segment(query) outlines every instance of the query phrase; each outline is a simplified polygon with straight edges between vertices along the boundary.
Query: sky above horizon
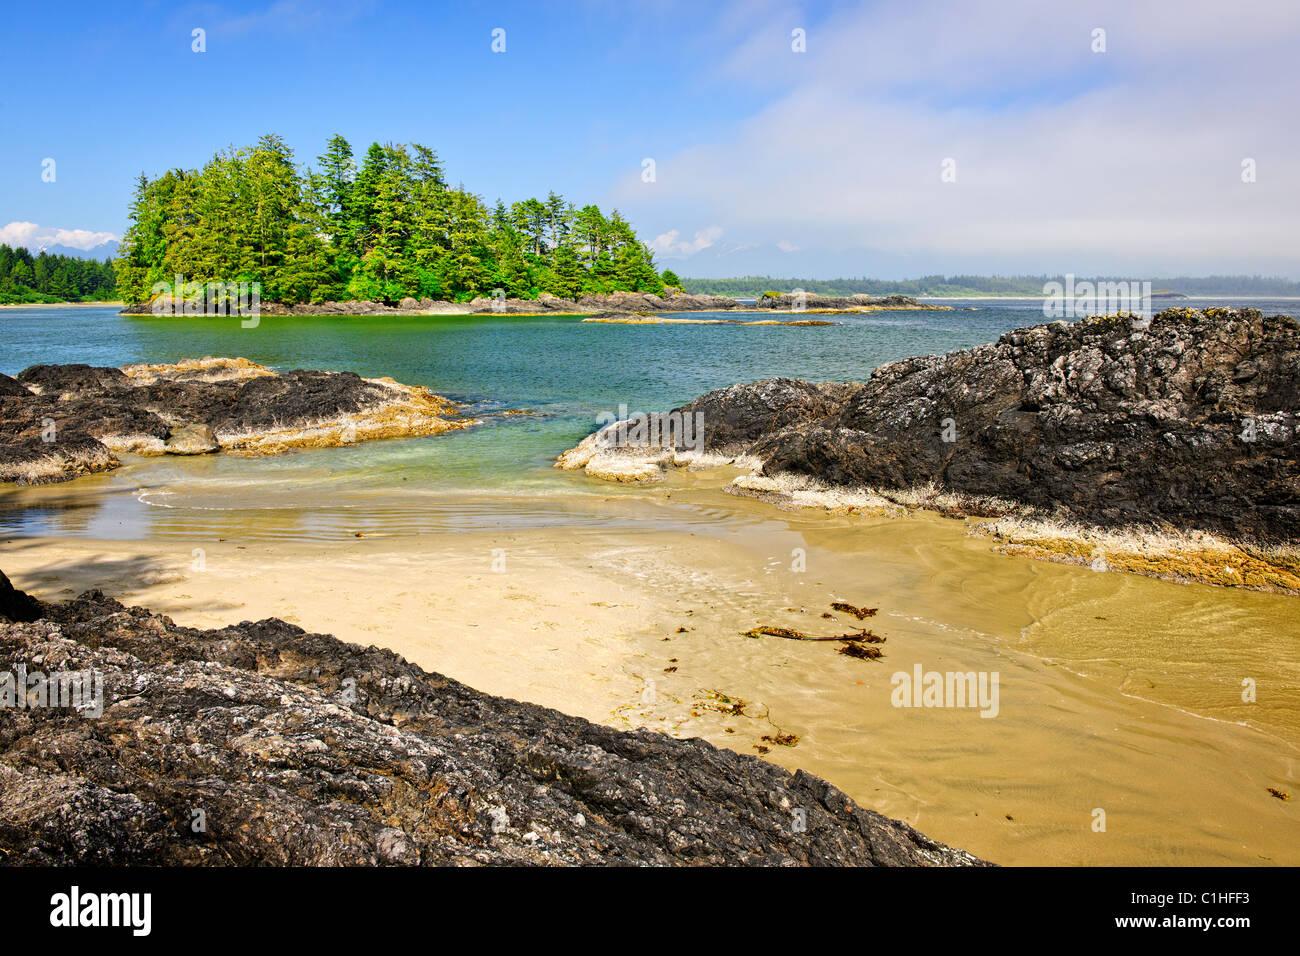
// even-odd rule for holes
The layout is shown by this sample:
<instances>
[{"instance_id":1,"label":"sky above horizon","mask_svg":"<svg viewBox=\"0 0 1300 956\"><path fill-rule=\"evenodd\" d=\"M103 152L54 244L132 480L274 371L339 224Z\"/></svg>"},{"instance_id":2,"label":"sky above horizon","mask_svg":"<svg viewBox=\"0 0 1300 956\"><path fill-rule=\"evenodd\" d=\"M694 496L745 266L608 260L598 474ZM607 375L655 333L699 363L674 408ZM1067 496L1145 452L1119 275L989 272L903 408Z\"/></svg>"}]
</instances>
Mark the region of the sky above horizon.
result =
<instances>
[{"instance_id":1,"label":"sky above horizon","mask_svg":"<svg viewBox=\"0 0 1300 956\"><path fill-rule=\"evenodd\" d=\"M658 265L688 276L909 277L935 273L1112 275L1261 274L1300 279L1300 73L1292 64L1300 42L1300 5L1289 0L1045 3L1041 0L778 3L469 2L451 5L361 0L234 3L62 3L10 5L0 37L0 58L11 78L0 98L0 242L90 247L123 234L135 176L201 166L216 150L277 132L307 165L341 132L360 154L371 141L419 142L438 150L449 176L493 203L559 191L574 202L619 209L656 252ZM206 52L193 52L194 29L203 29ZM504 30L504 53L492 50L497 29Z\"/></svg>"}]
</instances>

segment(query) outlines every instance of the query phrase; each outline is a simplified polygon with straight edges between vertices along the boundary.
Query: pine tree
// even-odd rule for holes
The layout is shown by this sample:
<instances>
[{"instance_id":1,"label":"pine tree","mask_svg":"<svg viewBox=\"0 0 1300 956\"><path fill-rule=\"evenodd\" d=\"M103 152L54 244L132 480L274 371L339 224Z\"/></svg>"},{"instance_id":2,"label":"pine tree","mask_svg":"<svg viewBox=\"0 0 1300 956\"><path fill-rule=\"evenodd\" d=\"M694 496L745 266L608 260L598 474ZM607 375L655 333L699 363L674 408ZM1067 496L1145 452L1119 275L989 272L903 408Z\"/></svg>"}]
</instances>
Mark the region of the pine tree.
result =
<instances>
[{"instance_id":1,"label":"pine tree","mask_svg":"<svg viewBox=\"0 0 1300 956\"><path fill-rule=\"evenodd\" d=\"M155 180L140 177L130 209L130 223L115 265L119 292L130 301L146 301L154 284L181 274L189 281L261 281L263 299L290 302L346 297L394 302L409 295L466 299L499 289L524 298L546 292L569 297L592 291L661 290L664 282L654 270L652 255L616 210L607 219L596 205L578 208L553 191L542 201L532 197L509 206L499 200L492 210L462 186L450 187L436 152L422 145L370 144L358 168L351 145L341 135L332 137L313 170L300 171L283 139L268 134L250 148L217 153L201 171L172 170ZM60 272L42 264L41 284L74 292L91 282L71 267ZM16 290L22 260L14 253L0 281Z\"/></svg>"}]
</instances>

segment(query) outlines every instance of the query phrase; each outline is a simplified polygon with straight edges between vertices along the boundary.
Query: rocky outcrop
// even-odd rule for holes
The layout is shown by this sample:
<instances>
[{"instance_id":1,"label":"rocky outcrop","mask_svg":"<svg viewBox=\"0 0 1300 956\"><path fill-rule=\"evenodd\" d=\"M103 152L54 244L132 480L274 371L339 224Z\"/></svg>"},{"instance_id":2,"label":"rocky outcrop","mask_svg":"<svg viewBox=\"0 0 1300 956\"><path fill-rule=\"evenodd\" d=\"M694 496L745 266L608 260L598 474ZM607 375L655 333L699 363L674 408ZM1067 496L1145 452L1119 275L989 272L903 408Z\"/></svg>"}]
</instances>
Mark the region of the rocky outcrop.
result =
<instances>
[{"instance_id":1,"label":"rocky outcrop","mask_svg":"<svg viewBox=\"0 0 1300 956\"><path fill-rule=\"evenodd\" d=\"M0 480L28 484L60 481L118 466L116 453L157 454L203 454L221 449L248 454L269 454L290 448L346 444L375 438L432 435L477 423L458 416L455 404L420 387L406 386L389 379L363 379L355 373L297 370L280 373L243 359L207 358L168 365L134 365L122 369L81 365L37 365L0 384Z\"/></svg>"},{"instance_id":2,"label":"rocky outcrop","mask_svg":"<svg viewBox=\"0 0 1300 956\"><path fill-rule=\"evenodd\" d=\"M534 705L492 697L412 665L390 651L347 644L273 619L201 632L91 591L63 605L45 605L0 626L0 659L29 673L92 672L103 682L99 708L0 707L0 863L46 865L419 865L423 864L970 865L981 862L867 809L824 781L697 741L610 729ZM12 605L7 579L0 573L0 610Z\"/></svg>"},{"instance_id":3,"label":"rocky outcrop","mask_svg":"<svg viewBox=\"0 0 1300 956\"><path fill-rule=\"evenodd\" d=\"M821 385L781 378L712 392L674 411L679 417L703 415L705 452L752 458L764 476L799 475L835 486L901 490L932 485L967 497L1008 500L1060 517L1111 527L1152 524L1220 533L1240 541L1293 542L1300 540L1300 469L1300 325L1288 316L1265 317L1256 311L1168 309L1147 322L1128 317L1097 317L1071 324L1059 322L1008 332L995 343L946 355L905 359L878 367L865 384ZM567 467L586 467L582 452L680 463L681 442L672 447L616 446L610 426L567 454Z\"/></svg>"},{"instance_id":4,"label":"rocky outcrop","mask_svg":"<svg viewBox=\"0 0 1300 956\"><path fill-rule=\"evenodd\" d=\"M953 311L951 306L921 303L915 298L896 294L885 296L874 296L859 294L844 297L819 295L807 293L801 295L782 293L777 295L765 294L757 300L756 307L763 310L829 312L869 312L899 310L930 310Z\"/></svg>"},{"instance_id":5,"label":"rocky outcrop","mask_svg":"<svg viewBox=\"0 0 1300 956\"><path fill-rule=\"evenodd\" d=\"M333 302L288 304L270 301L259 302L256 311L258 316L286 317L292 316L413 314L431 310L441 304L429 299L423 300L405 299L399 307L393 307L380 302L364 300L353 300ZM161 316L184 315L185 302L181 302L179 312L174 310L170 297L164 295L150 302L126 304L119 314L136 315L156 314ZM454 308L449 311L468 312L463 308ZM202 308L195 315L202 317ZM451 302L443 305L457 305Z\"/></svg>"},{"instance_id":6,"label":"rocky outcrop","mask_svg":"<svg viewBox=\"0 0 1300 956\"><path fill-rule=\"evenodd\" d=\"M407 297L394 306L372 301L355 301L291 304L261 301L258 310L260 316L381 315L453 314L536 314L540 313L583 314L611 311L623 312L670 311L723 311L750 308L729 297L665 292L663 296L648 293L617 292L583 296L575 299L543 293L536 299L503 298L480 296L468 302L453 302ZM121 309L121 314L172 314L170 300L165 297L155 302L130 304Z\"/></svg>"},{"instance_id":7,"label":"rocky outcrop","mask_svg":"<svg viewBox=\"0 0 1300 956\"><path fill-rule=\"evenodd\" d=\"M262 301L257 309L260 316L383 315L455 314L594 314L609 313L750 311L755 310L872 312L886 310L951 310L950 306L920 303L914 298L898 295L875 297L864 295L837 297L808 294L797 297L791 293L760 297L755 304L743 303L728 296L684 293L671 288L662 294L638 292L616 292L584 295L577 298L566 298L544 293L536 299L479 296L468 302L455 302L409 297L403 298L395 307L373 300L290 304ZM121 310L121 314L173 314L171 300L165 296L153 302L129 304Z\"/></svg>"},{"instance_id":8,"label":"rocky outcrop","mask_svg":"<svg viewBox=\"0 0 1300 956\"><path fill-rule=\"evenodd\" d=\"M500 300L487 297L478 297L469 303L471 311L478 313L502 312L507 313L537 313L541 312L583 314L655 312L728 311L747 308L742 303L725 296L674 294L659 295L627 291L585 295L576 299L569 299L543 294L536 300L517 299L511 298Z\"/></svg>"}]
</instances>

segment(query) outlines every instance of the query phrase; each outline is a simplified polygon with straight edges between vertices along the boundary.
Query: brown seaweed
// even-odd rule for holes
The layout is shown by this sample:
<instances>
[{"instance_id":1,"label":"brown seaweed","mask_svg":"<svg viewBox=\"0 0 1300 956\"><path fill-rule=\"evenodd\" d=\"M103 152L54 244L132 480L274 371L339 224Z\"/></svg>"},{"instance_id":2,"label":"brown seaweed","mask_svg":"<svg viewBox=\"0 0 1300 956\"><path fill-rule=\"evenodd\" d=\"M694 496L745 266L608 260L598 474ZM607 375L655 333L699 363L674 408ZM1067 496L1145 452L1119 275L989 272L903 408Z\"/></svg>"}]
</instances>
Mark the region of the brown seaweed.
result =
<instances>
[{"instance_id":1,"label":"brown seaweed","mask_svg":"<svg viewBox=\"0 0 1300 956\"><path fill-rule=\"evenodd\" d=\"M858 607L843 601L836 601L830 605L832 609L838 611L852 615L860 620L873 616L878 613L878 608L874 608Z\"/></svg>"}]
</instances>

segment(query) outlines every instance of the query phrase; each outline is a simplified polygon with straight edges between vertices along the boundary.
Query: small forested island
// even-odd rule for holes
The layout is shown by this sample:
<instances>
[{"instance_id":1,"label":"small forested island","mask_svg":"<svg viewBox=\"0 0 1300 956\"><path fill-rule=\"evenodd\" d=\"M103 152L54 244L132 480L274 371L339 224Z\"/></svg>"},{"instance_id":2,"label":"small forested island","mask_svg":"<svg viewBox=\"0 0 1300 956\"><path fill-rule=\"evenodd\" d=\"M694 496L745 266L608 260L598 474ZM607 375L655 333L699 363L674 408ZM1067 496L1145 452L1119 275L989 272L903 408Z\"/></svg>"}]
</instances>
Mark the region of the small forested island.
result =
<instances>
[{"instance_id":1,"label":"small forested island","mask_svg":"<svg viewBox=\"0 0 1300 956\"><path fill-rule=\"evenodd\" d=\"M67 302L95 302L112 300L117 276L111 260L99 261L63 255L52 255L42 250L35 255L25 248L13 248L0 242L0 304L41 304Z\"/></svg>"},{"instance_id":2,"label":"small forested island","mask_svg":"<svg viewBox=\"0 0 1300 956\"><path fill-rule=\"evenodd\" d=\"M150 301L156 283L170 283L179 274L188 282L259 282L263 301L291 304L364 300L392 304L406 298L464 301L502 289L506 296L532 300L545 293L566 298L619 291L659 293L681 282L671 272L657 273L652 253L616 209L606 216L597 205L577 206L555 192L507 205L499 199L492 208L462 185L450 186L436 152L422 145L371 144L358 165L347 139L334 135L314 168L300 168L282 137L265 134L253 147L220 151L200 170L172 169L154 180L140 175L117 263L117 293L130 304Z\"/></svg>"}]
</instances>

